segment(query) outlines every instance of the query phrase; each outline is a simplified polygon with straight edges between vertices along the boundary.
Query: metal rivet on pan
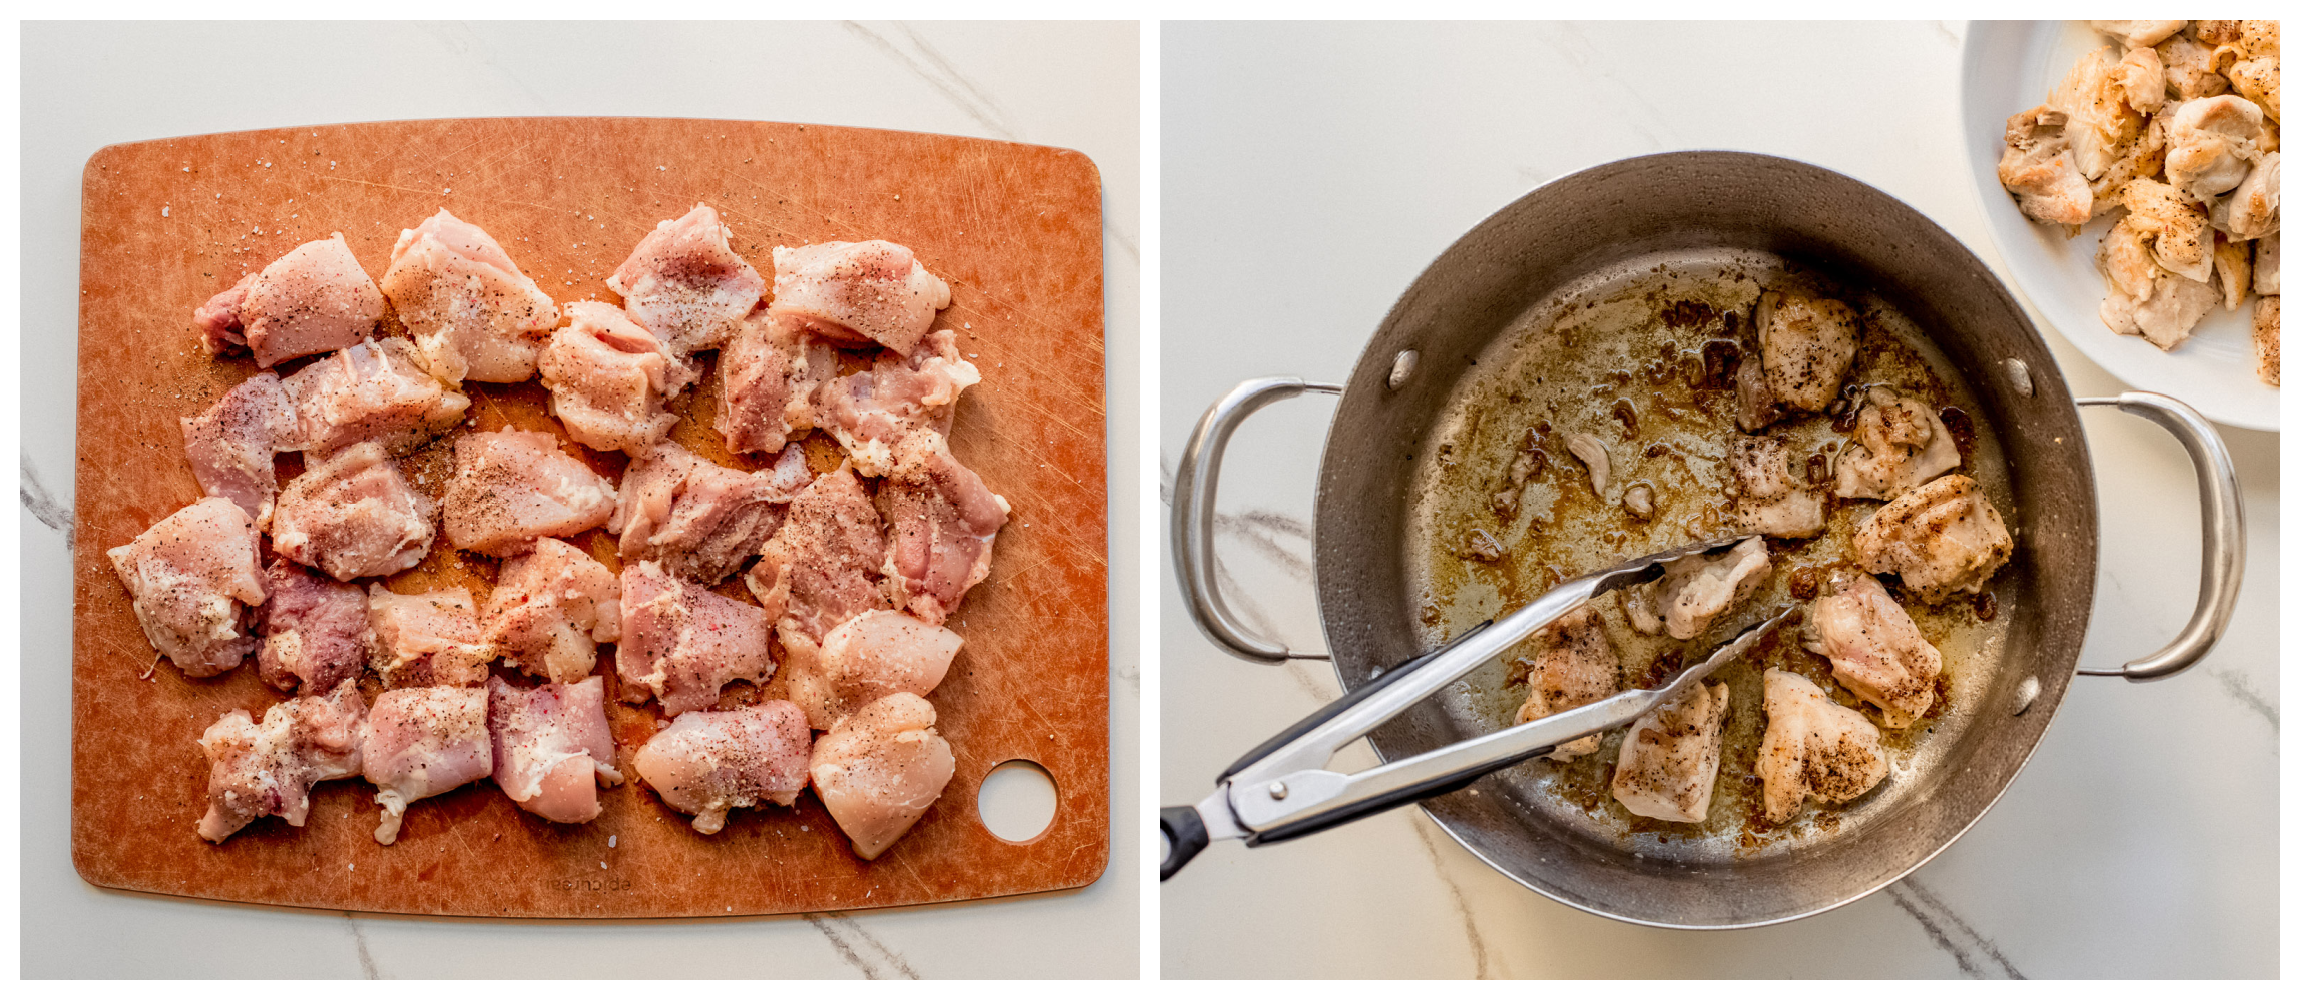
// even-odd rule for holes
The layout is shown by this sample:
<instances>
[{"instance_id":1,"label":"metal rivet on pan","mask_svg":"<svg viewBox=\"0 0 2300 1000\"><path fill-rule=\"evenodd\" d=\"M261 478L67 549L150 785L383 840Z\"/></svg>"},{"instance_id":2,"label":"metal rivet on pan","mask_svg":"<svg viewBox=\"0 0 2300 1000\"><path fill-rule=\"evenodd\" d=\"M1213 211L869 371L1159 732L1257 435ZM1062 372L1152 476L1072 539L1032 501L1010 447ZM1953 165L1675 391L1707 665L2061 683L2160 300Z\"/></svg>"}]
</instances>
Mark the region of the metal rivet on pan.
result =
<instances>
[{"instance_id":1,"label":"metal rivet on pan","mask_svg":"<svg viewBox=\"0 0 2300 1000\"><path fill-rule=\"evenodd\" d=\"M2006 371L2014 389L2023 397L2033 397L2034 391L2033 379L2027 365L2020 359L2014 358L2005 360Z\"/></svg>"},{"instance_id":2,"label":"metal rivet on pan","mask_svg":"<svg viewBox=\"0 0 2300 1000\"><path fill-rule=\"evenodd\" d=\"M1387 381L1390 388L1394 390L1400 388L1412 375L1418 363L1419 354L1417 350L1408 349L1400 352L1395 356Z\"/></svg>"},{"instance_id":3,"label":"metal rivet on pan","mask_svg":"<svg viewBox=\"0 0 2300 1000\"><path fill-rule=\"evenodd\" d=\"M2023 679L2016 691L2012 714L2016 716L2024 714L2033 703L2041 691L2041 685L2037 678L2033 675Z\"/></svg>"},{"instance_id":4,"label":"metal rivet on pan","mask_svg":"<svg viewBox=\"0 0 2300 1000\"><path fill-rule=\"evenodd\" d=\"M1281 800L1285 799L1288 794L1287 786L1281 781L1271 783L1268 789L1268 793L1272 799Z\"/></svg>"}]
</instances>

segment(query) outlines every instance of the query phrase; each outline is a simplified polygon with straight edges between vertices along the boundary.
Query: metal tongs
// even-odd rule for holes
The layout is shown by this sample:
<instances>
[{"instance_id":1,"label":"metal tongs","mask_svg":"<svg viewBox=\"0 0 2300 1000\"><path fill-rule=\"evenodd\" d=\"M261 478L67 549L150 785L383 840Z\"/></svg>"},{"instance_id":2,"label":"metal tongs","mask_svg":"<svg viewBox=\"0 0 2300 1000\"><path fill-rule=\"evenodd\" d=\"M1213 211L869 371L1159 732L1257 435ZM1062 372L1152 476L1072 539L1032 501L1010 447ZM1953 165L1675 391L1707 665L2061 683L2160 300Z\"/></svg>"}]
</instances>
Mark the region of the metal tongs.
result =
<instances>
[{"instance_id":1,"label":"metal tongs","mask_svg":"<svg viewBox=\"0 0 2300 1000\"><path fill-rule=\"evenodd\" d=\"M1765 635L1799 615L1793 606L1750 628L1657 688L1625 691L1593 703L1351 775L1323 769L1333 754L1435 691L1504 654L1520 640L1604 593L1656 580L1680 560L1722 553L1751 535L1678 547L1567 581L1509 615L1480 624L1437 649L1392 668L1293 725L1240 758L1217 779L1217 790L1196 805L1162 808L1160 822L1165 841L1160 880L1171 877L1214 840L1238 838L1255 847L1307 835L1400 806L1462 789L1484 775L1553 751L1560 744L1629 724L1754 647Z\"/></svg>"}]
</instances>

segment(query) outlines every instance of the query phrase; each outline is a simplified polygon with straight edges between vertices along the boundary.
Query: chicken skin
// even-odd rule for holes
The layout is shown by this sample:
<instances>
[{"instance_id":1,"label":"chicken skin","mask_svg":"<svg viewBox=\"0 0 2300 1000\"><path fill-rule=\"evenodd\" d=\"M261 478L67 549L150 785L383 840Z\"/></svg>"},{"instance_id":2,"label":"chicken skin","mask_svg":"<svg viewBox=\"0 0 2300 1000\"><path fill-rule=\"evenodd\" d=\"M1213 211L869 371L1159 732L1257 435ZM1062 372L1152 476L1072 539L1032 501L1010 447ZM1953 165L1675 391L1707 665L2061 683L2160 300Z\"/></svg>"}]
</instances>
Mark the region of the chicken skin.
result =
<instances>
[{"instance_id":1,"label":"chicken skin","mask_svg":"<svg viewBox=\"0 0 2300 1000\"><path fill-rule=\"evenodd\" d=\"M1826 803L1843 804L1861 796L1881 782L1889 770L1880 748L1880 731L1857 711L1833 703L1819 687L1802 676L1776 668L1764 671L1765 730L1756 764L1767 822L1778 825L1793 819L1807 797Z\"/></svg>"},{"instance_id":2,"label":"chicken skin","mask_svg":"<svg viewBox=\"0 0 2300 1000\"><path fill-rule=\"evenodd\" d=\"M1855 530L1852 542L1860 568L1874 574L1898 574L1903 588L1927 604L1936 604L1955 593L1978 593L1991 576L2011 558L2013 542L2001 516L1971 477L1954 473L1923 485L1893 500Z\"/></svg>"}]
</instances>

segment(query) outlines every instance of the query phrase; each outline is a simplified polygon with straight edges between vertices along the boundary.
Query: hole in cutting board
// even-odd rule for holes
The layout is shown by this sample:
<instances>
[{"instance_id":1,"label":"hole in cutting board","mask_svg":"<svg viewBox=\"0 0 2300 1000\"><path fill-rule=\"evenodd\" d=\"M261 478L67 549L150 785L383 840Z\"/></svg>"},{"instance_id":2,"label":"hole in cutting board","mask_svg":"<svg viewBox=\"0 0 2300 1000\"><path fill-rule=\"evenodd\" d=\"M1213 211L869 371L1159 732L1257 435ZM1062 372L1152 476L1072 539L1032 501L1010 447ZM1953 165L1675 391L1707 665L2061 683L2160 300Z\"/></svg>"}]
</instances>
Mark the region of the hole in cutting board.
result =
<instances>
[{"instance_id":1,"label":"hole in cutting board","mask_svg":"<svg viewBox=\"0 0 2300 1000\"><path fill-rule=\"evenodd\" d=\"M1001 839L1018 843L1034 839L1050 827L1056 808L1056 788L1050 774L1036 762L1018 759L999 764L987 774L978 791L978 813L985 827Z\"/></svg>"}]
</instances>

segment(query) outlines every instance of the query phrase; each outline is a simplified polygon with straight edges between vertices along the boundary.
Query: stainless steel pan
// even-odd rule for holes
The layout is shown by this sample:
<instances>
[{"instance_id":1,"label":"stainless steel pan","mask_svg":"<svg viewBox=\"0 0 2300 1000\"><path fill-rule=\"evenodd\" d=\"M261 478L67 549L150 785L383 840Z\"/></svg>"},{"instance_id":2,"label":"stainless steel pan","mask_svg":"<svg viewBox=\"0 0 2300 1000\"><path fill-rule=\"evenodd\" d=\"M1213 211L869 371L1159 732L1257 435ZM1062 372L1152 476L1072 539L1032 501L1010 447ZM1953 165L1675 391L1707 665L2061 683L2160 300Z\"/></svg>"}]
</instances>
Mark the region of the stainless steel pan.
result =
<instances>
[{"instance_id":1,"label":"stainless steel pan","mask_svg":"<svg viewBox=\"0 0 2300 1000\"><path fill-rule=\"evenodd\" d=\"M2181 441L2197 467L2204 533L2201 590L2191 622L2165 649L2103 673L2138 681L2169 677L2205 656L2232 613L2242 566L2242 521L2232 464L2217 434L2192 408L2151 392L2074 400L2043 342L2002 284L1963 245L1918 212L1864 183L1805 163L1749 153L1703 151L1654 155L1602 165L1549 183L1493 215L1447 250L1394 304L1343 387L1280 378L1252 380L1212 407L1192 439L1175 486L1173 551L1192 614L1209 639L1240 657L1269 663L1306 655L1254 635L1229 613L1214 582L1211 532L1218 461L1230 433L1257 408L1305 391L1341 391L1319 470L1313 547L1319 607L1330 656L1345 690L1426 652L1409 583L1407 532L1416 460L1478 356L1543 300L1587 276L1661 257L1745 250L1792 262L1880 296L1916 324L1966 388L2001 453L2018 551L1992 584L2007 596L2003 641L1978 669L1983 685L1954 708L1967 717L1937 737L1878 794L1846 808L1840 832L1755 858L1648 857L1541 808L1529 783L1504 770L1421 805L1467 849L1532 890L1594 913L1658 927L1752 927L1819 913L1883 888L1939 853L1979 819L2029 759L2075 673L2097 573L2095 478L2076 408L2101 404L2157 422ZM1386 762L1488 734L1492 722L1437 698L1398 715L1368 737Z\"/></svg>"}]
</instances>

